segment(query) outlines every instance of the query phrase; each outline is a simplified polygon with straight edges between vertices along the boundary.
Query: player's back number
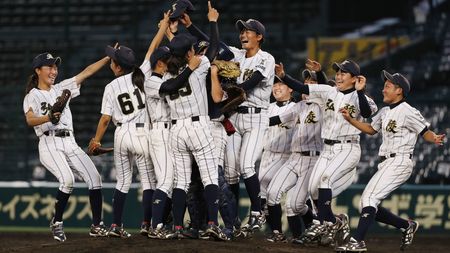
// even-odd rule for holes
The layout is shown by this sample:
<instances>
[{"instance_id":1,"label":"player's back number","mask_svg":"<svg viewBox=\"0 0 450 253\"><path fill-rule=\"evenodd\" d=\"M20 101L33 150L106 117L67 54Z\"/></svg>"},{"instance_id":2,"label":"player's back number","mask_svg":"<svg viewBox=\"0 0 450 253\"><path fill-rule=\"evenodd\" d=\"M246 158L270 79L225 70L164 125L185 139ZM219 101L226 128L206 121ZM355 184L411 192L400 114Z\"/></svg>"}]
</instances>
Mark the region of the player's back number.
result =
<instances>
[{"instance_id":1,"label":"player's back number","mask_svg":"<svg viewBox=\"0 0 450 253\"><path fill-rule=\"evenodd\" d=\"M121 93L123 94L119 94L117 98L123 114L127 115L133 113L135 109L134 104L133 106L133 101L130 94L128 93ZM136 98L138 103L137 108L137 109L141 109L145 108L145 104L144 104L142 99L141 94L138 88L136 88L133 93L133 94Z\"/></svg>"}]
</instances>

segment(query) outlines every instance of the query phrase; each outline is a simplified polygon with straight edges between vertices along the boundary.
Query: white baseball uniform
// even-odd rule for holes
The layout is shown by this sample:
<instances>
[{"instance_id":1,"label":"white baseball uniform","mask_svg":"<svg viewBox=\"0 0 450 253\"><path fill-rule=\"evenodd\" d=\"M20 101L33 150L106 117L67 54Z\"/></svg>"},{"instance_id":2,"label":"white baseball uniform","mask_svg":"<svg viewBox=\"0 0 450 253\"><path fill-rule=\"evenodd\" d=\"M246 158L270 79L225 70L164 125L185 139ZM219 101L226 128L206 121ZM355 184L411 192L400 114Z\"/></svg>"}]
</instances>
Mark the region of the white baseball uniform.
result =
<instances>
[{"instance_id":1,"label":"white baseball uniform","mask_svg":"<svg viewBox=\"0 0 450 253\"><path fill-rule=\"evenodd\" d=\"M291 152L291 144L294 131L295 122L293 118L290 122L283 122L283 124L272 126L268 128L264 137L264 149L259 170L258 176L260 184L260 196L265 199L267 188L272 179L275 174L286 161L289 157ZM287 101L285 102L275 102L270 104L268 110L268 116L270 117L282 114L284 112L295 106L295 102Z\"/></svg>"},{"instance_id":2,"label":"white baseball uniform","mask_svg":"<svg viewBox=\"0 0 450 253\"><path fill-rule=\"evenodd\" d=\"M371 206L377 209L378 206L382 200L408 180L412 172L413 167L412 154L419 134L430 125L422 116L420 112L411 106L406 101L392 107L388 106L383 108L374 116L371 125L378 133L381 129L382 137L382 144L379 151L379 156L385 158L378 166L378 170L373 176L367 185L361 197L360 208Z\"/></svg>"},{"instance_id":3,"label":"white baseball uniform","mask_svg":"<svg viewBox=\"0 0 450 253\"><path fill-rule=\"evenodd\" d=\"M238 84L242 83L249 79L254 72L259 71L264 78L256 87L247 92L247 100L241 103L242 111L231 115L230 120L236 129L236 133L228 137L225 159L225 176L229 184L238 184L240 175L245 179L255 175L255 162L261 158L263 147L263 138L269 123L267 111L270 101L270 95L272 91L274 76L275 61L272 55L260 49L253 57L246 58L246 50L229 47L236 57L232 60L240 63L241 74L237 80Z\"/></svg>"},{"instance_id":4,"label":"white baseball uniform","mask_svg":"<svg viewBox=\"0 0 450 253\"><path fill-rule=\"evenodd\" d=\"M356 90L341 92L337 88L326 85L313 85L309 87L309 100L316 101L324 106L322 134L321 135L325 143L324 149L319 158L314 168L310 180L309 190L313 199L318 199L318 188L324 188L331 189L333 198L337 196L351 184L356 171L356 166L359 161L361 153L359 142L359 138L360 131L345 120L339 112L339 108L345 108L350 111L353 118L362 119L360 114L358 94ZM377 107L371 98L367 97L372 114L377 111ZM326 144L327 142L332 144Z\"/></svg>"},{"instance_id":5,"label":"white baseball uniform","mask_svg":"<svg viewBox=\"0 0 450 253\"><path fill-rule=\"evenodd\" d=\"M114 138L114 162L117 173L116 174L117 182L116 189L127 194L132 181L133 161L135 160L139 173L143 190L156 189L156 178L149 151L149 118L145 106L145 94L139 90L139 88L132 84L131 73L116 78L105 87L102 103L101 114L112 116L112 120L116 127ZM145 73L149 72L145 69L150 65L145 63L140 68Z\"/></svg>"},{"instance_id":6,"label":"white baseball uniform","mask_svg":"<svg viewBox=\"0 0 450 253\"><path fill-rule=\"evenodd\" d=\"M186 84L175 93L165 97L169 105L173 124L170 130L170 146L173 155L175 171L174 174L174 187L187 191L191 177L192 169L192 156L194 157L198 165L202 182L205 187L210 184L218 185L218 170L216 153L213 138L210 129L210 122L208 114L208 110L206 82L206 76L210 67L210 62L206 56L202 56L200 65L190 75ZM165 79L170 78L170 75L165 75Z\"/></svg>"},{"instance_id":7,"label":"white baseball uniform","mask_svg":"<svg viewBox=\"0 0 450 253\"><path fill-rule=\"evenodd\" d=\"M296 124L296 129L294 137L292 138L291 149L292 152L287 162L283 164L274 176L268 188L268 205L274 205L279 204L283 193L287 192L286 208L287 216L304 215L308 209L306 202L309 195L308 191L309 181L313 168L323 148L323 140L321 139L322 117L322 110L318 104L307 101L300 101L292 108L279 116L281 122L286 122L294 120Z\"/></svg>"},{"instance_id":8,"label":"white baseball uniform","mask_svg":"<svg viewBox=\"0 0 450 253\"><path fill-rule=\"evenodd\" d=\"M150 131L149 148L150 155L154 166L157 183L157 188L166 193L167 193L170 197L173 185L173 177L174 171L171 151L169 148L169 135L171 123L170 114L170 108L165 98L161 97L159 91L163 81L162 77L154 72L145 82L146 104L147 110L151 120L152 127Z\"/></svg>"},{"instance_id":9,"label":"white baseball uniform","mask_svg":"<svg viewBox=\"0 0 450 253\"><path fill-rule=\"evenodd\" d=\"M76 82L75 76L51 86L49 91L34 88L24 97L23 108L25 114L31 109L36 116L47 115L52 106L56 101L57 97L61 95L63 89L69 89L71 92L71 97L61 115L59 123L55 125L49 122L33 127L39 139L39 153L41 162L58 180L60 184L59 190L68 194L72 192L75 179L74 173L79 175L87 184L90 190L98 189L102 188L101 178L95 166L89 157L76 143L74 136L71 111L69 105L71 99L77 97L80 93L80 87Z\"/></svg>"}]
</instances>

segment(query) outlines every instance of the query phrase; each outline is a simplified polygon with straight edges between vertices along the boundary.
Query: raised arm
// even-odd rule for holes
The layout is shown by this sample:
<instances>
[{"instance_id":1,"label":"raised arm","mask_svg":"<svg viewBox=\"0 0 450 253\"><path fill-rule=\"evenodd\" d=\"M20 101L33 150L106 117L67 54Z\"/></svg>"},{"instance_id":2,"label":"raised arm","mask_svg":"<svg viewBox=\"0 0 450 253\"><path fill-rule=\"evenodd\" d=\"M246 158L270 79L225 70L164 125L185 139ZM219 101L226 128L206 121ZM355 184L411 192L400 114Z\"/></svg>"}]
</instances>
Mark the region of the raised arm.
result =
<instances>
[{"instance_id":1,"label":"raised arm","mask_svg":"<svg viewBox=\"0 0 450 253\"><path fill-rule=\"evenodd\" d=\"M361 122L354 118L352 118L348 111L344 108L340 108L339 111L346 120L352 125L358 129L362 132L367 134L372 135L376 134L377 132L369 123Z\"/></svg>"},{"instance_id":2,"label":"raised arm","mask_svg":"<svg viewBox=\"0 0 450 253\"><path fill-rule=\"evenodd\" d=\"M157 47L158 48L165 34L168 29L170 21L169 22L170 11L169 11L165 13L163 18L159 23L158 27L160 28L150 44L147 52L145 58L145 60L149 60L151 55L154 51Z\"/></svg>"},{"instance_id":3,"label":"raised arm","mask_svg":"<svg viewBox=\"0 0 450 253\"><path fill-rule=\"evenodd\" d=\"M219 13L216 9L212 7L210 1L208 1L208 19L210 23L210 32L211 30L210 44L205 54L211 63L213 61L217 54L218 49L218 45L219 35L217 21L219 17Z\"/></svg>"},{"instance_id":4,"label":"raised arm","mask_svg":"<svg viewBox=\"0 0 450 253\"><path fill-rule=\"evenodd\" d=\"M284 65L280 62L279 64L275 64L275 74L283 80L283 81L287 86L295 91L299 92L303 94L309 94L309 87L301 82L291 77L285 73L284 69Z\"/></svg>"},{"instance_id":5,"label":"raised arm","mask_svg":"<svg viewBox=\"0 0 450 253\"><path fill-rule=\"evenodd\" d=\"M76 82L79 85L87 78L91 76L101 69L104 66L108 63L109 63L110 57L107 56L90 65L85 68L85 69L75 76Z\"/></svg>"},{"instance_id":6,"label":"raised arm","mask_svg":"<svg viewBox=\"0 0 450 253\"><path fill-rule=\"evenodd\" d=\"M356 80L355 88L357 91L359 103L359 107L361 116L365 118L369 118L371 116L372 112L369 103L365 94L364 91L366 84L366 78L361 75L357 77L357 82Z\"/></svg>"}]
</instances>

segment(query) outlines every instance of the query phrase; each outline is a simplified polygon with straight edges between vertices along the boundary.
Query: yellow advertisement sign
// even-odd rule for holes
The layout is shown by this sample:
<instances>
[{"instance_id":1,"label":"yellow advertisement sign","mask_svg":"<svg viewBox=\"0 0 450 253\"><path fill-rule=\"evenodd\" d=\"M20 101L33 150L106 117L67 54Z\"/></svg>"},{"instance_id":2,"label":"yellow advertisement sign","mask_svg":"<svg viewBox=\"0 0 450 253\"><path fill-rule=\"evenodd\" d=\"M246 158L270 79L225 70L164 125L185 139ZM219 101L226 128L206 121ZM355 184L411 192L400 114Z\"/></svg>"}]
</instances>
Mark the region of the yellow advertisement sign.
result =
<instances>
[{"instance_id":1,"label":"yellow advertisement sign","mask_svg":"<svg viewBox=\"0 0 450 253\"><path fill-rule=\"evenodd\" d=\"M332 71L331 66L333 62L341 62L346 59L350 59L360 64L366 61L373 60L386 54L388 49L391 51L401 46L408 44L411 40L406 36L401 36L388 39L387 37L369 37L354 39L332 38L310 38L307 40L308 58L313 59L321 63L323 68L330 76L334 76L334 71Z\"/></svg>"}]
</instances>

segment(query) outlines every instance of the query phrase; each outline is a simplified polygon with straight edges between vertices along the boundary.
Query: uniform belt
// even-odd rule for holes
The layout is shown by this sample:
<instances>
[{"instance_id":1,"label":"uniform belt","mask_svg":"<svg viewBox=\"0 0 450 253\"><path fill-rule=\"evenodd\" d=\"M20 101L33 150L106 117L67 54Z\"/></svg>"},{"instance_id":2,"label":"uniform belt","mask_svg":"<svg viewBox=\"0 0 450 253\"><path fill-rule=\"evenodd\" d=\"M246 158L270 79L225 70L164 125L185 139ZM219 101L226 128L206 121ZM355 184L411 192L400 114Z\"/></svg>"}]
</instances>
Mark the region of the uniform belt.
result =
<instances>
[{"instance_id":1,"label":"uniform belt","mask_svg":"<svg viewBox=\"0 0 450 253\"><path fill-rule=\"evenodd\" d=\"M379 159L380 159L380 163L385 161L386 159L395 157L395 156L399 155L399 156L403 154L390 153L392 154L388 154L384 156L380 156ZM412 154L409 154L409 159L412 159L413 155L412 157ZM408 155L407 153L406 155Z\"/></svg>"},{"instance_id":2,"label":"uniform belt","mask_svg":"<svg viewBox=\"0 0 450 253\"><path fill-rule=\"evenodd\" d=\"M55 130L45 131L43 134L47 136L63 137L67 137L70 136L70 130L64 129L59 129Z\"/></svg>"},{"instance_id":3,"label":"uniform belt","mask_svg":"<svg viewBox=\"0 0 450 253\"><path fill-rule=\"evenodd\" d=\"M192 122L199 121L200 121L200 117L198 116L194 116L192 117L191 118ZM177 120L175 119L171 121L172 124L176 124L177 122Z\"/></svg>"},{"instance_id":4,"label":"uniform belt","mask_svg":"<svg viewBox=\"0 0 450 253\"><path fill-rule=\"evenodd\" d=\"M262 110L262 108L250 107L244 106L240 106L236 108L236 112L239 113L243 114L254 113L260 113Z\"/></svg>"},{"instance_id":5,"label":"uniform belt","mask_svg":"<svg viewBox=\"0 0 450 253\"><path fill-rule=\"evenodd\" d=\"M145 123L135 123L135 125L137 128L140 127L144 127L145 125ZM119 123L121 122L117 123L117 126L122 126L123 124L124 123Z\"/></svg>"},{"instance_id":6,"label":"uniform belt","mask_svg":"<svg viewBox=\"0 0 450 253\"><path fill-rule=\"evenodd\" d=\"M299 153L303 156L319 156L320 154L320 152L318 151L303 151Z\"/></svg>"},{"instance_id":7,"label":"uniform belt","mask_svg":"<svg viewBox=\"0 0 450 253\"><path fill-rule=\"evenodd\" d=\"M343 143L357 143L357 141L355 140L336 140L324 139L324 143L328 145L331 145Z\"/></svg>"}]
</instances>

